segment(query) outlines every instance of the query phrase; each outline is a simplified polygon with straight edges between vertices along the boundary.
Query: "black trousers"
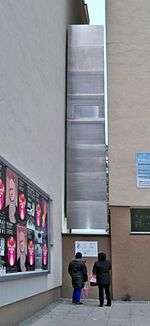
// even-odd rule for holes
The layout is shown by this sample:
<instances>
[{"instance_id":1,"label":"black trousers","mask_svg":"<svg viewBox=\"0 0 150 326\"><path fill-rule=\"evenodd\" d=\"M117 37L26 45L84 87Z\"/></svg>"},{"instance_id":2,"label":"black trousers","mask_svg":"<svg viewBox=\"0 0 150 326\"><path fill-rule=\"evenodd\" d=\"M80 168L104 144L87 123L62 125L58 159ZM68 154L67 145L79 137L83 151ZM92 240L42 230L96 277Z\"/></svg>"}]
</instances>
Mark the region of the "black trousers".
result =
<instances>
[{"instance_id":1,"label":"black trousers","mask_svg":"<svg viewBox=\"0 0 150 326\"><path fill-rule=\"evenodd\" d=\"M111 299L110 294L109 285L103 285L105 286L99 285L98 284L99 290L99 297L100 305L103 306L104 302L104 289L105 291L106 298L107 302L107 305L111 305Z\"/></svg>"}]
</instances>

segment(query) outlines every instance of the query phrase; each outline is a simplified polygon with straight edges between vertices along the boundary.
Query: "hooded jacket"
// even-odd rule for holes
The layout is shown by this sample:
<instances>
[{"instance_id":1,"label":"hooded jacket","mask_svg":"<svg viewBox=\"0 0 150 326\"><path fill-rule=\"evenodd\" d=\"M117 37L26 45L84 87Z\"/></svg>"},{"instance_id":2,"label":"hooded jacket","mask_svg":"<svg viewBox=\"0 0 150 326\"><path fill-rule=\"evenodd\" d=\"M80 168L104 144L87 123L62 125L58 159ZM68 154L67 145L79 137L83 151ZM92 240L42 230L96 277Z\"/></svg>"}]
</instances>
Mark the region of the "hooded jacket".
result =
<instances>
[{"instance_id":1,"label":"hooded jacket","mask_svg":"<svg viewBox=\"0 0 150 326\"><path fill-rule=\"evenodd\" d=\"M111 265L109 260L106 260L106 255L102 253L100 253L98 258L100 259L96 262L95 263L93 267L93 274L97 275L96 276L97 281L97 285L103 285L101 286L109 285L110 283L110 274L109 272L111 268Z\"/></svg>"},{"instance_id":2,"label":"hooded jacket","mask_svg":"<svg viewBox=\"0 0 150 326\"><path fill-rule=\"evenodd\" d=\"M70 275L72 279L72 286L75 288L83 288L84 286L84 282L86 282L88 278L87 273L87 269L85 263L79 258L75 258L69 263L68 272Z\"/></svg>"}]
</instances>

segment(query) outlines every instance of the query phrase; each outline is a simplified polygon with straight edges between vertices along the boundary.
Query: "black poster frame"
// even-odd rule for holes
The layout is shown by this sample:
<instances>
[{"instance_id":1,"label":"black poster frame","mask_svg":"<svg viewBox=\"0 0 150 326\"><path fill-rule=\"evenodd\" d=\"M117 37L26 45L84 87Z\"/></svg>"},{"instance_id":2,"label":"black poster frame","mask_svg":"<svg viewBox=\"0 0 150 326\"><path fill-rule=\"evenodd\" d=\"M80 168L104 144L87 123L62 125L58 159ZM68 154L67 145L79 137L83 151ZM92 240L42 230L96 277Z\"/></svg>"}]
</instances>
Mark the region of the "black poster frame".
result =
<instances>
[{"instance_id":1,"label":"black poster frame","mask_svg":"<svg viewBox=\"0 0 150 326\"><path fill-rule=\"evenodd\" d=\"M50 229L51 223L51 210L52 200L49 195L26 176L11 164L7 160L0 156L0 163L1 167L0 182L1 180L1 174L3 181L5 190L4 199L1 204L0 211L4 213L5 229L3 236L0 228L0 238L4 240L4 253L2 247L0 249L0 257L3 261L5 268L1 267L0 276L0 281L15 279L26 277L31 277L50 273L50 258L51 236L52 231ZM13 177L9 177L10 174L16 177L14 183L16 182L15 201L16 201L15 212L17 211L17 217L13 213L11 202L7 207L6 204L13 196L10 189ZM21 261L21 244L21 235L24 231L24 244L26 241L26 259L27 263ZM19 191L25 193L25 198L24 205L21 206L21 200L19 197ZM30 198L29 189L31 189L35 196ZM26 265L25 269L18 269L19 263L21 267ZM33 235L33 239L29 238L28 234ZM16 244L13 247L12 243L12 238ZM40 221L38 225L38 221L37 216L41 216L39 218ZM39 260L37 253L40 249ZM21 186L25 191L19 190ZM20 250L20 256L18 256L18 250ZM41 240L38 240L38 238L40 234ZM9 248L8 242L10 243L11 240L11 244ZM9 188L7 185L9 179ZM16 265L13 261L13 258L16 262ZM5 181L3 176L3 174L5 175ZM38 206L39 210L36 210ZM38 236L36 237L36 232ZM4 169L4 172L1 170Z\"/></svg>"}]
</instances>

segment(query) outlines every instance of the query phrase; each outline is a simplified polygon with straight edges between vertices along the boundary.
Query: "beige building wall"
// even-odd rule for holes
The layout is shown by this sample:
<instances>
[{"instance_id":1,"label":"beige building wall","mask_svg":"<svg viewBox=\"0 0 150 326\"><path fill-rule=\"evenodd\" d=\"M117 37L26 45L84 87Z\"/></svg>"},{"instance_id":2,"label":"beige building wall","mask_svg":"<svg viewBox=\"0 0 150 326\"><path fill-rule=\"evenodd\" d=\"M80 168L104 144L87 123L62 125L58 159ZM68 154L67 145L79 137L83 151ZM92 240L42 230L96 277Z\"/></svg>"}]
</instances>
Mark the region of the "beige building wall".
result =
<instances>
[{"instance_id":1,"label":"beige building wall","mask_svg":"<svg viewBox=\"0 0 150 326\"><path fill-rule=\"evenodd\" d=\"M63 235L63 270L62 291L62 297L69 298L67 297L71 298L72 296L72 287L70 275L68 273L68 266L70 261L74 258L75 254L75 241L97 241L98 243L98 252L103 251L106 253L108 259L110 259L110 237L101 235L97 236L91 235L75 235L69 234L71 235ZM88 277L90 278L94 262L97 260L97 257L85 257L86 264L88 272ZM89 283L88 281L89 293L89 298L93 298L98 299L98 288L96 287L90 287Z\"/></svg>"},{"instance_id":2,"label":"beige building wall","mask_svg":"<svg viewBox=\"0 0 150 326\"><path fill-rule=\"evenodd\" d=\"M132 300L150 300L150 272L150 257L149 253L150 243L150 235L144 235L130 234L130 207L111 207L111 228L112 232L111 241L112 265L112 287L113 299Z\"/></svg>"},{"instance_id":3,"label":"beige building wall","mask_svg":"<svg viewBox=\"0 0 150 326\"><path fill-rule=\"evenodd\" d=\"M150 62L149 58L150 48L150 41L149 43L150 33L149 25L150 17L150 2L146 0L129 0L125 1L119 0L106 0L107 40L108 96L108 113L109 135L109 163L110 205L126 206L133 205L142 205L149 206L150 202L150 189L141 190L136 188L136 168L135 153L141 151L150 152L149 124L150 118L150 108L149 110L150 96L149 86L150 84Z\"/></svg>"},{"instance_id":4,"label":"beige building wall","mask_svg":"<svg viewBox=\"0 0 150 326\"><path fill-rule=\"evenodd\" d=\"M150 62L149 58L150 48L150 30L149 26L150 16L150 2L146 0L106 0L107 40L107 58L108 80L108 122L109 144L109 194L111 218L111 242L112 264L112 281L113 295L114 299L150 299L150 292L149 290L150 278L149 272L150 268L149 250L150 246L150 235L134 235L130 233L130 207L150 207L150 189L138 189L136 186L136 161L135 156L137 152L150 152L150 140L149 133L150 111L149 105L150 101L150 93L149 89L150 81Z\"/></svg>"}]
</instances>

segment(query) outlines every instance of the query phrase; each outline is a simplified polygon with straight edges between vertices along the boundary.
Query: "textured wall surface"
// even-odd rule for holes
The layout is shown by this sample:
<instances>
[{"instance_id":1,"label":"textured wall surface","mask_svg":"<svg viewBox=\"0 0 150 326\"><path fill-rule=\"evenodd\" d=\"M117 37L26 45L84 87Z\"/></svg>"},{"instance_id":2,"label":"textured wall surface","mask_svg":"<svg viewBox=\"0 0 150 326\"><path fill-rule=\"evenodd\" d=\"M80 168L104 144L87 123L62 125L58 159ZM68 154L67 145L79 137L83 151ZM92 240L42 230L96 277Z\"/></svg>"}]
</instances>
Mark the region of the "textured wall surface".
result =
<instances>
[{"instance_id":1,"label":"textured wall surface","mask_svg":"<svg viewBox=\"0 0 150 326\"><path fill-rule=\"evenodd\" d=\"M129 207L111 207L111 246L112 268L112 281L113 299L121 299L142 300L150 300L150 293L149 289L150 277L149 273L150 267L150 254L149 256L150 239L149 235L144 235L130 234L130 211Z\"/></svg>"},{"instance_id":2,"label":"textured wall surface","mask_svg":"<svg viewBox=\"0 0 150 326\"><path fill-rule=\"evenodd\" d=\"M2 156L50 195L53 201L53 235L54 245L51 249L51 274L48 276L35 277L0 283L1 290L0 305L2 305L25 298L61 285L62 270L61 265L61 236L62 220L64 209L64 124L65 102L65 80L66 28L69 23L79 22L75 16L78 10L74 10L75 0L63 0L54 2L50 0L17 1L3 0L0 3L0 65L0 119L1 132L0 143L0 155Z\"/></svg>"},{"instance_id":3,"label":"textured wall surface","mask_svg":"<svg viewBox=\"0 0 150 326\"><path fill-rule=\"evenodd\" d=\"M150 112L149 108L150 98L149 86L150 82L150 61L149 59L150 45L149 39L150 35L149 23L150 19L150 2L146 0L129 0L125 1L119 0L106 0L107 35L107 52L108 74L108 99L109 151L109 167L110 193L110 205L142 205L149 206L150 189L141 190L136 188L136 168L135 153L141 151L150 152L149 124L150 120Z\"/></svg>"},{"instance_id":4,"label":"textured wall surface","mask_svg":"<svg viewBox=\"0 0 150 326\"><path fill-rule=\"evenodd\" d=\"M68 266L70 261L74 258L75 252L75 241L97 241L98 243L98 252L102 251L106 253L108 259L109 258L110 260L110 237L108 236L96 236L90 235L92 236L84 235L63 235L63 268L64 274L63 272L62 293L62 297L68 298L66 297L72 297L72 287L70 275L68 273ZM87 269L88 271L88 276L90 277L92 270L94 262L97 260L97 257L85 257ZM91 288L88 282L89 290L89 298L97 298L98 300L98 289L97 287Z\"/></svg>"}]
</instances>

